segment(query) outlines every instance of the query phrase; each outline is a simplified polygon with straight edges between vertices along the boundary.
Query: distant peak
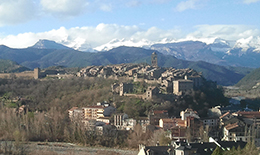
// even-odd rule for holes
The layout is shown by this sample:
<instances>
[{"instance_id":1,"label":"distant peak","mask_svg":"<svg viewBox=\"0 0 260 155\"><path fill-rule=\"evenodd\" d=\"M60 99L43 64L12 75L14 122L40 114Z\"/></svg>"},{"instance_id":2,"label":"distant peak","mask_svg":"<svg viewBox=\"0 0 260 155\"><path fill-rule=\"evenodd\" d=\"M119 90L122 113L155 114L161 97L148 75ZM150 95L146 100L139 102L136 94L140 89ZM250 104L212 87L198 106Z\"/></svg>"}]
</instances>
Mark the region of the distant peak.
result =
<instances>
[{"instance_id":1,"label":"distant peak","mask_svg":"<svg viewBox=\"0 0 260 155\"><path fill-rule=\"evenodd\" d=\"M61 44L55 42L55 41L44 39L40 39L36 44L32 46L32 48L43 49L72 49L68 47Z\"/></svg>"}]
</instances>

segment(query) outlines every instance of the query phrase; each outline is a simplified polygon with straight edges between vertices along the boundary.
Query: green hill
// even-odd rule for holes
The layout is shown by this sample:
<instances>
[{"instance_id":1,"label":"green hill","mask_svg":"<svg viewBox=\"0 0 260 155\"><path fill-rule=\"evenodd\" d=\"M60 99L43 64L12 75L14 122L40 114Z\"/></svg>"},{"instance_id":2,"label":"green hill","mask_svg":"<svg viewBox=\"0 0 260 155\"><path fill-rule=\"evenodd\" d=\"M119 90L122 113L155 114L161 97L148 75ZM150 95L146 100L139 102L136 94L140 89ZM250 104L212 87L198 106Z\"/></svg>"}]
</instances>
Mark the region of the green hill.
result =
<instances>
[{"instance_id":1,"label":"green hill","mask_svg":"<svg viewBox=\"0 0 260 155\"><path fill-rule=\"evenodd\" d=\"M27 68L23 66L22 66L15 62L10 60L6 60L0 59L0 73L7 73L22 72L27 70L31 70Z\"/></svg>"},{"instance_id":2,"label":"green hill","mask_svg":"<svg viewBox=\"0 0 260 155\"><path fill-rule=\"evenodd\" d=\"M257 84L259 81L260 83L260 68L258 68L252 71L252 72L248 74L237 83L236 86L246 88L251 88Z\"/></svg>"}]
</instances>

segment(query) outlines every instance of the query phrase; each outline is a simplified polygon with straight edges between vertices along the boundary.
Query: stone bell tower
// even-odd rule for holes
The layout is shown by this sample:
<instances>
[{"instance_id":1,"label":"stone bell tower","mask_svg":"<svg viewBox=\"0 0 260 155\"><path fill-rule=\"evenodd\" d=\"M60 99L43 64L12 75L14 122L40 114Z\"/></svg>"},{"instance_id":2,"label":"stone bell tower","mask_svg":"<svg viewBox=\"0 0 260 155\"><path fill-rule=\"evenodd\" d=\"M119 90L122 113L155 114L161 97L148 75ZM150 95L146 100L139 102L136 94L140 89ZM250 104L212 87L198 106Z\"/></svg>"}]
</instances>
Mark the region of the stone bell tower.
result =
<instances>
[{"instance_id":1,"label":"stone bell tower","mask_svg":"<svg viewBox=\"0 0 260 155\"><path fill-rule=\"evenodd\" d=\"M151 56L151 65L154 67L158 67L157 56L156 52L153 52Z\"/></svg>"}]
</instances>

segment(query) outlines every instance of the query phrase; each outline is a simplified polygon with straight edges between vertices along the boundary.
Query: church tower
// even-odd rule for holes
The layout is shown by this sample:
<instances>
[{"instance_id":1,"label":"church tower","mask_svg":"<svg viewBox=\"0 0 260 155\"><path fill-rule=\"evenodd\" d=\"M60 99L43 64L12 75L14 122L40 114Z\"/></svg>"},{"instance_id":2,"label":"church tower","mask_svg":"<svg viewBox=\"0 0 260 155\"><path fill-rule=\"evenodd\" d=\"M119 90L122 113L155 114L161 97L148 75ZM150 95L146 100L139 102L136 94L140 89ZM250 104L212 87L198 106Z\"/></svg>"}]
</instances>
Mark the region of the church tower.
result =
<instances>
[{"instance_id":1,"label":"church tower","mask_svg":"<svg viewBox=\"0 0 260 155\"><path fill-rule=\"evenodd\" d=\"M153 52L151 56L151 65L154 67L158 67L157 56L156 52Z\"/></svg>"}]
</instances>

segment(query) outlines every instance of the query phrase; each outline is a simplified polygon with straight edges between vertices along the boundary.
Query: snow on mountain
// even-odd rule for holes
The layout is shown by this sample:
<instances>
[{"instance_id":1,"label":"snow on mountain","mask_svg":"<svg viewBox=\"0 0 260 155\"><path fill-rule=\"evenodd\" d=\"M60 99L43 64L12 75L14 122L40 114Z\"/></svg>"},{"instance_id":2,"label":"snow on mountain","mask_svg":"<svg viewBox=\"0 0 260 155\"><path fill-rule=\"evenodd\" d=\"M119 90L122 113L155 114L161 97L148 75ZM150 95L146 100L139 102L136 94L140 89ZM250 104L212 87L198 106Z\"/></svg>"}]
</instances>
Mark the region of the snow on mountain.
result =
<instances>
[{"instance_id":1,"label":"snow on mountain","mask_svg":"<svg viewBox=\"0 0 260 155\"><path fill-rule=\"evenodd\" d=\"M213 43L209 45L212 51L219 52L226 52L231 49L230 44L229 42L225 40L220 38L216 38Z\"/></svg>"},{"instance_id":2,"label":"snow on mountain","mask_svg":"<svg viewBox=\"0 0 260 155\"><path fill-rule=\"evenodd\" d=\"M225 46L230 46L230 43L229 42L225 40L220 38L216 38L213 43L214 44L219 44Z\"/></svg>"},{"instance_id":3,"label":"snow on mountain","mask_svg":"<svg viewBox=\"0 0 260 155\"><path fill-rule=\"evenodd\" d=\"M121 46L136 47L148 48L154 43L145 39L141 40L142 41L137 41L132 38L129 40L127 40L123 38L124 39L118 40L120 39L114 39L112 40L108 43L94 48L95 50L100 51L107 51L114 48Z\"/></svg>"},{"instance_id":4,"label":"snow on mountain","mask_svg":"<svg viewBox=\"0 0 260 155\"><path fill-rule=\"evenodd\" d=\"M65 40L67 41L62 41L61 43L67 46L76 50L83 51L88 51L92 52L94 51L92 47L85 39L81 38L77 38L71 41L69 41Z\"/></svg>"},{"instance_id":5,"label":"snow on mountain","mask_svg":"<svg viewBox=\"0 0 260 155\"><path fill-rule=\"evenodd\" d=\"M201 39L194 38L190 38L188 37L184 39L174 40L176 39L165 38L161 40L155 41L151 41L146 39L138 40L132 38L130 39L114 39L107 43L93 48L91 44L86 41L86 39L82 38L71 39L67 38L57 42L52 41L48 40L40 40L33 46L31 47L38 48L48 48L65 49L69 49L69 48L81 51L88 51L92 52L99 51L107 51L114 48L121 46L135 47L139 47L143 48L150 49L152 45L158 44L177 43L189 41L199 41L205 43L209 46L212 51L217 52L223 52L229 55L232 54L240 54L240 55L244 53L250 49L254 52L260 53L260 36L256 37L250 36L252 37L244 38L240 39L236 41L225 40L220 38L199 38ZM173 51L169 51L170 53ZM232 51L231 53L229 52Z\"/></svg>"},{"instance_id":6,"label":"snow on mountain","mask_svg":"<svg viewBox=\"0 0 260 155\"><path fill-rule=\"evenodd\" d=\"M247 38L242 38L236 41L235 45L234 45L233 49L243 49L240 51L245 52L250 48L254 48L254 50L252 51L259 53L260 53L260 38L259 36L255 37L253 36L251 36Z\"/></svg>"}]
</instances>

